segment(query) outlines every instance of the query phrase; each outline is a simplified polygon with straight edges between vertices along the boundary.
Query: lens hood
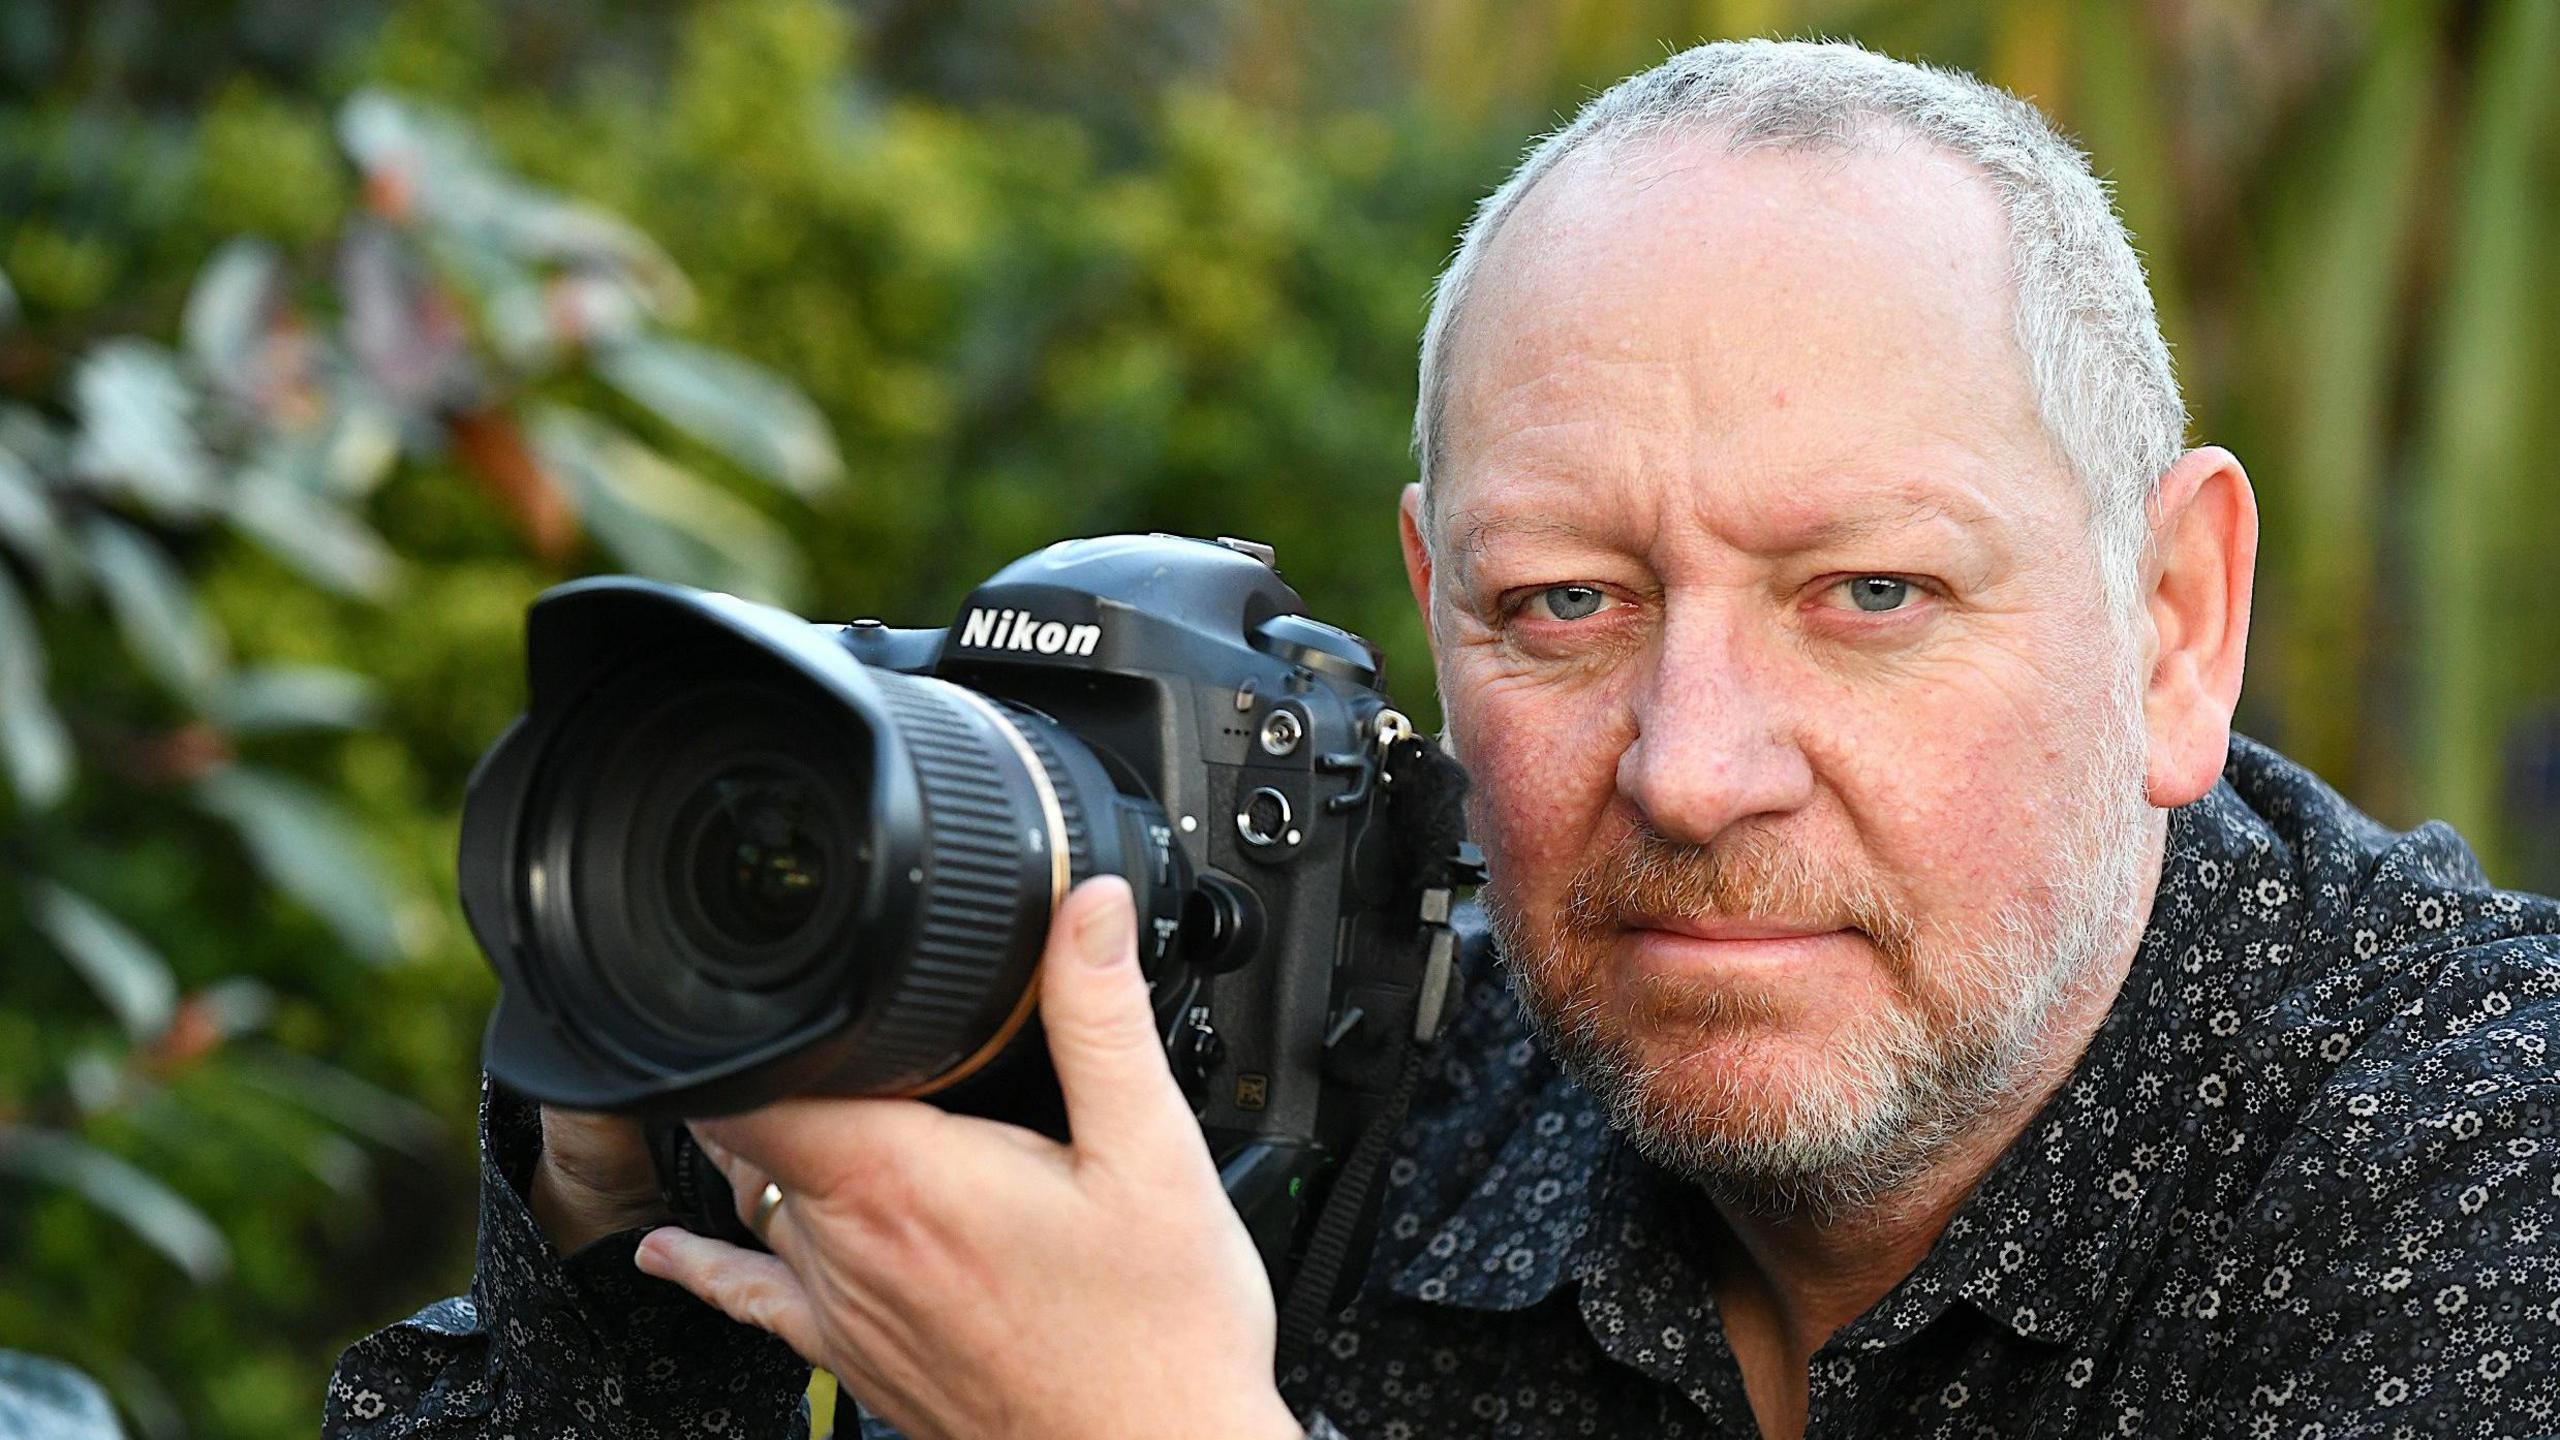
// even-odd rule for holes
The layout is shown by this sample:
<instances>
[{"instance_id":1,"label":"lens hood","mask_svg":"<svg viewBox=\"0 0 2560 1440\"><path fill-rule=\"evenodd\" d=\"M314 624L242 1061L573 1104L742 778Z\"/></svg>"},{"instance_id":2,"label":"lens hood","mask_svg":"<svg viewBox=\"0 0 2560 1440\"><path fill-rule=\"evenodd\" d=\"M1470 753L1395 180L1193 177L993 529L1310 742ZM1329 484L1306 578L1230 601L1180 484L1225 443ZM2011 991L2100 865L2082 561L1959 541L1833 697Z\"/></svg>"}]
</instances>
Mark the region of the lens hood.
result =
<instances>
[{"instance_id":1,"label":"lens hood","mask_svg":"<svg viewBox=\"0 0 2560 1440\"><path fill-rule=\"evenodd\" d=\"M490 752L470 781L461 830L460 892L466 918L503 984L484 1056L499 1082L549 1104L637 1113L702 1114L749 1107L786 1092L845 1087L848 1054L873 1061L855 1088L895 1087L899 1072L932 1069L973 1027L964 1005L921 1016L902 1001L937 957L918 952L920 912L929 872L955 878L955 859L935 843L925 788L931 758L916 755L891 687L934 683L867 669L820 627L770 606L628 577L580 580L542 595L528 617L528 711ZM1027 864L1018 854L959 856L956 870L993 865L987 880L1010 886ZM1005 905L986 918L992 931L1035 916Z\"/></svg>"}]
</instances>

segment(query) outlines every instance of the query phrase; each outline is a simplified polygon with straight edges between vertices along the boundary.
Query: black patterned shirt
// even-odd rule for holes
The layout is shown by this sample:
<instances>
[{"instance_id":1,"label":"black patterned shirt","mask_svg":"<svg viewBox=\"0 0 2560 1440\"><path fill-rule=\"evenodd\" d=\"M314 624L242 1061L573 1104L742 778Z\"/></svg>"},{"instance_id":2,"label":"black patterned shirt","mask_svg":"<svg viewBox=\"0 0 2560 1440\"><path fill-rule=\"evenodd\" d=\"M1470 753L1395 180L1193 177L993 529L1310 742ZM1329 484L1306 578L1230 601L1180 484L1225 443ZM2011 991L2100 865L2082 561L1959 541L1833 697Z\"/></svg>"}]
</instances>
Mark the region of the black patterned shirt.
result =
<instances>
[{"instance_id":1,"label":"black patterned shirt","mask_svg":"<svg viewBox=\"0 0 2560 1440\"><path fill-rule=\"evenodd\" d=\"M638 1271L632 1259L643 1228L601 1239L565 1259L552 1248L525 1201L540 1148L539 1114L532 1103L484 1084L479 1245L471 1294L433 1303L409 1319L362 1339L345 1351L327 1389L322 1433L334 1440L458 1440L462 1437L533 1440L777 1440L810 1434L804 1396L810 1370L784 1342L733 1321L676 1286Z\"/></svg>"},{"instance_id":2,"label":"black patterned shirt","mask_svg":"<svg viewBox=\"0 0 2560 1440\"><path fill-rule=\"evenodd\" d=\"M1919 1267L1813 1357L1807 1436L2451 1437L2536 1435L2560 1429L2560 958L2560 902L2490 889L2461 841L2441 824L2394 836L2276 753L2241 739L2215 792L2172 814L2160 888L2130 976L2074 1074L1967 1199ZM1469 1005L1390 1176L1385 1225L1362 1298L1284 1378L1284 1394L1362 1440L1439 1436L1756 1436L1739 1371L1719 1324L1706 1236L1720 1222L1698 1193L1642 1160L1537 1044L1507 992L1479 969Z\"/></svg>"},{"instance_id":3,"label":"black patterned shirt","mask_svg":"<svg viewBox=\"0 0 2560 1440\"><path fill-rule=\"evenodd\" d=\"M2298 767L2243 739L2216 791L2172 815L2159 892L2129 979L2073 1076L1967 1200L1919 1267L1811 1362L1808 1436L2455 1437L2560 1431L2560 972L2560 902L2492 890L2450 829L2387 833ZM1469 946L1470 993L1393 1160L1367 1286L1309 1353L1284 1366L1281 1389L1320 1437L1757 1436L1713 1298L1713 1209L1632 1151L1533 1039L1477 930ZM523 1210L531 1112L496 1106L475 1298L445 1302L350 1349L330 1390L332 1435L794 1435L803 1373L779 1347L629 1269L630 1236L559 1262Z\"/></svg>"}]
</instances>

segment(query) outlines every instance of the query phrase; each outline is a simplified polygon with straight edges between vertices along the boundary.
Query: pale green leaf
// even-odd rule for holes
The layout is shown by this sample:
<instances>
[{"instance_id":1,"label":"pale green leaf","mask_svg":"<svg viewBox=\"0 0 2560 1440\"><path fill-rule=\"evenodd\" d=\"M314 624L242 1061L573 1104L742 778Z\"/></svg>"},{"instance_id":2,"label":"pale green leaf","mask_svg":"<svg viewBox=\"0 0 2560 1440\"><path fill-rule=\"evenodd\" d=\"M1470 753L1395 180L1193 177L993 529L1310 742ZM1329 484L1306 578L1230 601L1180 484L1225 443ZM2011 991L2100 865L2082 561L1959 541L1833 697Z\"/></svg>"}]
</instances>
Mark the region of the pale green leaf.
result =
<instances>
[{"instance_id":1,"label":"pale green leaf","mask_svg":"<svg viewBox=\"0 0 2560 1440\"><path fill-rule=\"evenodd\" d=\"M369 174L397 178L420 222L452 243L492 246L543 266L588 271L602 269L623 275L656 315L678 319L690 313L695 296L679 270L654 240L619 218L522 181L496 165L461 122L432 107L379 90L364 90L351 97L340 112L339 131L347 151Z\"/></svg>"},{"instance_id":2,"label":"pale green leaf","mask_svg":"<svg viewBox=\"0 0 2560 1440\"><path fill-rule=\"evenodd\" d=\"M786 601L799 590L802 577L797 549L786 532L739 499L708 484L617 429L581 412L546 406L532 417L531 440L549 472L562 482L590 530L628 567L655 578L762 600Z\"/></svg>"},{"instance_id":3,"label":"pale green leaf","mask_svg":"<svg viewBox=\"0 0 2560 1440\"><path fill-rule=\"evenodd\" d=\"M330 667L280 664L241 669L223 678L208 700L207 717L234 735L253 735L305 729L352 730L371 724L378 715L380 696L375 682L359 674Z\"/></svg>"},{"instance_id":4,"label":"pale green leaf","mask_svg":"<svg viewBox=\"0 0 2560 1440\"><path fill-rule=\"evenodd\" d=\"M268 986L252 977L236 975L224 978L195 992L189 999L210 1018L219 1034L227 1039L262 1030L272 1019L276 1006L275 994Z\"/></svg>"},{"instance_id":5,"label":"pale green leaf","mask_svg":"<svg viewBox=\"0 0 2560 1440\"><path fill-rule=\"evenodd\" d=\"M371 1140L422 1156L431 1155L444 1130L440 1121L424 1107L328 1063L287 1050L262 1045L236 1053L231 1059L232 1070L245 1082Z\"/></svg>"},{"instance_id":6,"label":"pale green leaf","mask_svg":"<svg viewBox=\"0 0 2560 1440\"><path fill-rule=\"evenodd\" d=\"M90 567L130 653L152 674L189 699L200 701L226 667L225 645L211 618L197 604L185 576L159 544L143 532L104 513L92 513L85 522L83 538Z\"/></svg>"},{"instance_id":7,"label":"pale green leaf","mask_svg":"<svg viewBox=\"0 0 2560 1440\"><path fill-rule=\"evenodd\" d=\"M44 652L35 619L4 568L0 570L0 764L4 764L13 790L30 806L41 808L54 804L68 791L74 758L69 736L48 698Z\"/></svg>"},{"instance_id":8,"label":"pale green leaf","mask_svg":"<svg viewBox=\"0 0 2560 1440\"><path fill-rule=\"evenodd\" d=\"M41 577L49 594L63 599L76 592L79 564L77 553L56 511L51 487L16 452L0 446L0 547L16 553Z\"/></svg>"},{"instance_id":9,"label":"pale green leaf","mask_svg":"<svg viewBox=\"0 0 2560 1440\"><path fill-rule=\"evenodd\" d=\"M601 350L595 361L600 373L630 397L751 471L806 497L822 493L843 478L843 464L823 416L803 394L782 378L741 358L676 340L651 336Z\"/></svg>"},{"instance_id":10,"label":"pale green leaf","mask_svg":"<svg viewBox=\"0 0 2560 1440\"><path fill-rule=\"evenodd\" d=\"M81 359L72 378L72 404L81 424L73 455L74 470L105 492L128 496L161 517L183 520L200 516L215 504L217 473L193 426L195 399L168 352L141 340L119 339L102 344Z\"/></svg>"},{"instance_id":11,"label":"pale green leaf","mask_svg":"<svg viewBox=\"0 0 2560 1440\"><path fill-rule=\"evenodd\" d=\"M76 1191L170 1259L199 1284L210 1283L228 1273L231 1260L228 1244L208 1218L193 1204L160 1181L125 1160L63 1133L20 1128L0 1129L0 1169Z\"/></svg>"},{"instance_id":12,"label":"pale green leaf","mask_svg":"<svg viewBox=\"0 0 2560 1440\"><path fill-rule=\"evenodd\" d=\"M267 879L317 914L356 955L375 965L397 960L404 949L394 922L394 908L361 828L326 794L297 780L239 764L214 771L195 784L198 805L234 826Z\"/></svg>"},{"instance_id":13,"label":"pale green leaf","mask_svg":"<svg viewBox=\"0 0 2560 1440\"><path fill-rule=\"evenodd\" d=\"M219 383L239 384L249 374L264 341L282 279L282 260L271 244L243 236L226 243L202 268L187 298L181 324L187 351L206 375Z\"/></svg>"},{"instance_id":14,"label":"pale green leaf","mask_svg":"<svg viewBox=\"0 0 2560 1440\"><path fill-rule=\"evenodd\" d=\"M370 600L387 600L401 578L399 560L379 535L343 507L302 482L295 473L304 458L317 465L318 455L294 456L271 452L242 472L228 517L235 528L306 578L337 593Z\"/></svg>"},{"instance_id":15,"label":"pale green leaf","mask_svg":"<svg viewBox=\"0 0 2560 1440\"><path fill-rule=\"evenodd\" d=\"M371 494L390 473L399 455L400 435L396 422L362 387L350 385L339 388L327 433L319 446L319 473L329 491L344 497L360 497Z\"/></svg>"},{"instance_id":16,"label":"pale green leaf","mask_svg":"<svg viewBox=\"0 0 2560 1440\"><path fill-rule=\"evenodd\" d=\"M55 883L38 880L28 885L30 915L37 926L92 987L135 1041L146 1041L165 1031L175 1010L179 990L166 962L148 942L85 897Z\"/></svg>"}]
</instances>

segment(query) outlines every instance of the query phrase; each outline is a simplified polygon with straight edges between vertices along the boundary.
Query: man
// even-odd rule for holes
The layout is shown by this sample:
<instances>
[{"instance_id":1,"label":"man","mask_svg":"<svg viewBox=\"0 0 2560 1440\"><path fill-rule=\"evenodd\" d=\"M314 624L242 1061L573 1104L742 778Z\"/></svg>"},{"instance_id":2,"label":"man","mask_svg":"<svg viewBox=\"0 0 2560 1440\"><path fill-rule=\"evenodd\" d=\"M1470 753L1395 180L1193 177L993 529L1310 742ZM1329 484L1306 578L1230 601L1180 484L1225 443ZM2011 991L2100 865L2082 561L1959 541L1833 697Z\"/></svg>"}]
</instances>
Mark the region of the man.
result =
<instances>
[{"instance_id":1,"label":"man","mask_svg":"<svg viewBox=\"0 0 2560 1440\"><path fill-rule=\"evenodd\" d=\"M662 1230L637 1261L789 1343L908 1435L1358 1435L2512 1435L2559 1425L2560 1137L2553 1137L2560 904L2492 891L2449 832L2392 836L2228 725L2241 680L2256 530L2248 479L2225 451L2193 449L2136 258L2084 161L2027 107L1971 81L1832 45L1748 44L1693 49L1605 94L1535 152L1468 228L1430 318L1403 544L1491 872L1470 1000L1393 1166L1368 1287L1273 1390L1271 1302L1148 1032L1122 892L1098 881L1062 910L1041 998L1073 1116L1073 1148L895 1102L801 1102L702 1128L777 1257ZM523 1182L563 1250L641 1217L628 1183L595 1179L614 1137L554 1115L552 1148ZM353 1351L332 1410L417 1409L432 1372L501 1396L522 1381L453 1323L446 1343L389 1331L413 1359L390 1406ZM541 1359L563 1394L604 1393L578 1373L658 1364L678 1316L554 1343ZM790 1372L767 1355L743 1360L771 1416ZM499 1183L492 1200L527 1261L523 1206Z\"/></svg>"}]
</instances>

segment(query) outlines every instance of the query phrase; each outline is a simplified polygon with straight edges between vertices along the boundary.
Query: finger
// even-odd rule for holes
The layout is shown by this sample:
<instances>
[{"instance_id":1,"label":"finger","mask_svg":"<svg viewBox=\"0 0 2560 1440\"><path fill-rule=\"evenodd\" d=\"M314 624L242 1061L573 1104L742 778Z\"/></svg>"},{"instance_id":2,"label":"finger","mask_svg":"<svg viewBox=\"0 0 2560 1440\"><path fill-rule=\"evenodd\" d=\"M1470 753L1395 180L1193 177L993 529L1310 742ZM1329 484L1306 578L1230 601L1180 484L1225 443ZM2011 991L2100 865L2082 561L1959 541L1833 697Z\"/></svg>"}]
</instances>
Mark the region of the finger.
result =
<instances>
[{"instance_id":1,"label":"finger","mask_svg":"<svg viewBox=\"0 0 2560 1440\"><path fill-rule=\"evenodd\" d=\"M788 1098L742 1114L689 1122L689 1127L724 1174L735 1179L752 1171L755 1194L769 1178L793 1194L830 1194L884 1165L930 1163L939 1153L949 1116L920 1101L823 1097Z\"/></svg>"},{"instance_id":2,"label":"finger","mask_svg":"<svg viewBox=\"0 0 2560 1440\"><path fill-rule=\"evenodd\" d=\"M825 1364L812 1306L793 1271L777 1256L751 1251L671 1226L659 1228L644 1238L635 1254L635 1263L642 1272L673 1282L738 1321L779 1336L812 1365Z\"/></svg>"},{"instance_id":3,"label":"finger","mask_svg":"<svg viewBox=\"0 0 2560 1440\"><path fill-rule=\"evenodd\" d=\"M762 1168L703 1132L704 1121L695 1121L688 1124L698 1146L720 1172L730 1187L733 1205L741 1224L751 1231L761 1234L757 1222L764 1189L770 1178Z\"/></svg>"},{"instance_id":4,"label":"finger","mask_svg":"<svg viewBox=\"0 0 2560 1440\"><path fill-rule=\"evenodd\" d=\"M1078 1153L1104 1156L1164 1154L1167 1147L1196 1151L1202 1143L1194 1116L1170 1073L1136 951L1136 917L1130 888L1120 877L1104 875L1080 884L1056 913L1040 970L1040 1012Z\"/></svg>"}]
</instances>

